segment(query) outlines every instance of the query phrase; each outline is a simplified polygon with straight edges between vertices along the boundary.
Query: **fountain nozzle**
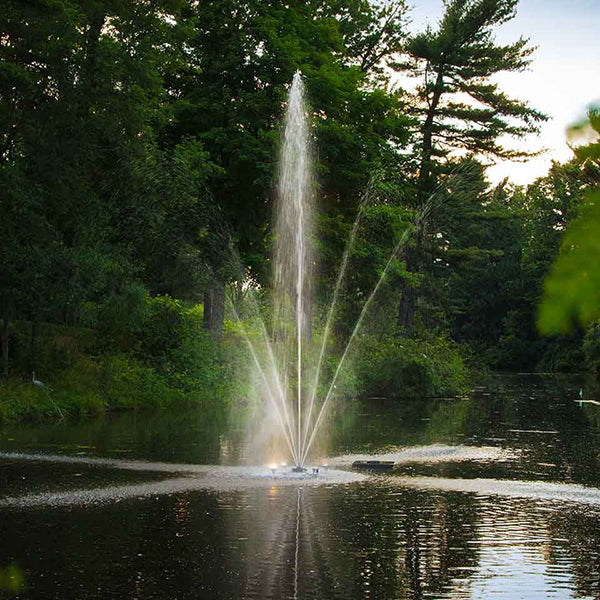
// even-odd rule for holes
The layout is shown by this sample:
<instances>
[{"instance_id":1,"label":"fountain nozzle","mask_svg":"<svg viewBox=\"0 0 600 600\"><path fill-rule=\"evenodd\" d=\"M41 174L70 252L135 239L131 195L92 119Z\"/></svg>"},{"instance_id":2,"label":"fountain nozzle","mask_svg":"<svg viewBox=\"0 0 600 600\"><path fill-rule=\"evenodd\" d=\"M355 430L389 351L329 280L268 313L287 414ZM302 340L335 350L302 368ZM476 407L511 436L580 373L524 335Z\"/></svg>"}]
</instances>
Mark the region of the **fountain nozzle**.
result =
<instances>
[{"instance_id":1,"label":"fountain nozzle","mask_svg":"<svg viewBox=\"0 0 600 600\"><path fill-rule=\"evenodd\" d=\"M292 467L292 472L299 473L303 473L307 472L307 468L304 467L300 465L295 465L297 466Z\"/></svg>"}]
</instances>

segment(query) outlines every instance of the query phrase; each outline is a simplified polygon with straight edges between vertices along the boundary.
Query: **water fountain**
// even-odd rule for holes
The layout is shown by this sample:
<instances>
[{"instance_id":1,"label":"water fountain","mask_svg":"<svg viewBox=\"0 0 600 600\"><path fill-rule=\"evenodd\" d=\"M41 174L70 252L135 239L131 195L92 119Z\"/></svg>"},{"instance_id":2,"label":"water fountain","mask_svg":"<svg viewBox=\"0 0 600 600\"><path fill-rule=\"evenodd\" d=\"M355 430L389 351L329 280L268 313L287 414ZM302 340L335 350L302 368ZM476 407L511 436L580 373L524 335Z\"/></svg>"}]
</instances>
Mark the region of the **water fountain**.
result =
<instances>
[{"instance_id":1,"label":"water fountain","mask_svg":"<svg viewBox=\"0 0 600 600\"><path fill-rule=\"evenodd\" d=\"M295 464L292 470L303 473L303 445L310 418L305 412L307 348L311 338L312 274L311 230L312 226L312 203L314 192L310 154L310 137L304 99L302 75L297 71L292 82L284 125L280 159L275 218L275 243L273 275L273 330L277 389L272 394L281 402L281 410L289 436Z\"/></svg>"},{"instance_id":2,"label":"water fountain","mask_svg":"<svg viewBox=\"0 0 600 600\"><path fill-rule=\"evenodd\" d=\"M350 247L354 239L360 217L356 221L342 264L329 310L320 348L316 348L312 338L313 276L314 257L312 252L313 230L313 205L315 190L312 168L310 132L301 74L296 72L290 89L282 136L278 173L277 194L274 223L275 238L273 268L273 292L271 333L263 324L260 347L246 335L256 368L260 374L263 392L276 416L279 431L285 440L293 461L292 472L304 474L308 471L305 464L341 367L341 362L324 401L318 404L317 393L321 369L338 294L346 269Z\"/></svg>"},{"instance_id":3,"label":"water fountain","mask_svg":"<svg viewBox=\"0 0 600 600\"><path fill-rule=\"evenodd\" d=\"M263 395L276 419L278 429L286 443L294 464L292 472L307 473L306 462L329 405L352 343L376 294L394 260L410 235L409 227L393 250L378 282L365 303L321 402L317 400L321 372L339 293L347 270L349 258L362 216L362 209L369 199L370 187L364 195L342 259L319 348L313 343L311 330L313 253L311 249L313 218L314 185L312 169L309 123L304 97L304 87L301 75L297 71L291 86L284 123L279 164L275 218L275 246L274 250L272 327L270 334L262 321L260 342L246 333L243 323L238 319L249 346L256 369L260 377ZM424 209L417 218L415 225L428 213Z\"/></svg>"},{"instance_id":4,"label":"water fountain","mask_svg":"<svg viewBox=\"0 0 600 600\"><path fill-rule=\"evenodd\" d=\"M399 252L406 242L411 231L408 227L394 248L377 284L366 301L321 401L317 397L324 358L338 298L361 219L363 208L370 198L370 186L363 196L342 260L319 347L313 342L311 329L312 303L312 276L314 261L311 245L313 232L313 205L315 189L312 170L310 133L302 77L298 71L294 76L289 95L283 130L279 164L275 218L275 238L273 276L273 302L271 332L258 315L259 311L255 302L254 310L260 324L261 334L258 339L249 335L239 316L238 321L249 347L269 409L274 416L279 434L283 437L293 461L292 473L307 473L306 462L331 400L350 349L371 304ZM427 208L416 217L415 226L427 213Z\"/></svg>"},{"instance_id":5,"label":"water fountain","mask_svg":"<svg viewBox=\"0 0 600 600\"><path fill-rule=\"evenodd\" d=\"M312 173L310 132L304 97L304 87L301 75L298 71L294 76L289 95L282 136L279 164L274 229L272 320L270 333L259 317L261 334L258 340L249 336L239 316L238 321L248 344L262 386L261 395L267 399L269 409L274 416L279 434L284 438L293 462L292 472L303 474L307 472L305 464L315 427L314 410L319 373L326 343L324 339L315 374L310 377L307 366L310 362L312 341L311 315L312 311L312 287L313 255L311 245L313 218L314 183ZM258 312L256 302L254 308L257 317Z\"/></svg>"}]
</instances>

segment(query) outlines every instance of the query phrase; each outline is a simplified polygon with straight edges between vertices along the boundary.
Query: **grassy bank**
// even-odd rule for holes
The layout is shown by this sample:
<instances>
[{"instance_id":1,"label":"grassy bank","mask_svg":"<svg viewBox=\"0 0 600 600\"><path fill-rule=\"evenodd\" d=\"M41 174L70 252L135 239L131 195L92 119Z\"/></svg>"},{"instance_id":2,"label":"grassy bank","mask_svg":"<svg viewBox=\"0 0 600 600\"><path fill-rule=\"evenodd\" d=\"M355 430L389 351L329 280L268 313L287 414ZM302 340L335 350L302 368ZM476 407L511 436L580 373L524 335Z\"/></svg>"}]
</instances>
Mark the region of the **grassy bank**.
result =
<instances>
[{"instance_id":1,"label":"grassy bank","mask_svg":"<svg viewBox=\"0 0 600 600\"><path fill-rule=\"evenodd\" d=\"M212 364L200 378L187 378L184 373L167 373L144 364L137 359L126 355L109 355L98 357L81 357L68 369L53 377L45 377L43 387L34 386L32 381L14 378L0 384L0 421L42 420L72 416L82 416L99 414L108 410L154 408L164 408L180 405L213 405L220 402L225 406L230 394L227 384L226 365Z\"/></svg>"}]
</instances>

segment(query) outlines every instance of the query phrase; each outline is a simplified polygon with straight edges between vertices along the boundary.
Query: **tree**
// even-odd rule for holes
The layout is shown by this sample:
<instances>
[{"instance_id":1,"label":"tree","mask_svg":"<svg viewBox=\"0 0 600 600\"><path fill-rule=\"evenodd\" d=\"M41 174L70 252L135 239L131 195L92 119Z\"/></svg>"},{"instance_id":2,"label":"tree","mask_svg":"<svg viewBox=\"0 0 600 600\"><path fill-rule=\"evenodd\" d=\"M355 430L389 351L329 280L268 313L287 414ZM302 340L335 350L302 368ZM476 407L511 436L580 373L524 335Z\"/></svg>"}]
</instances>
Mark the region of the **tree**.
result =
<instances>
[{"instance_id":1,"label":"tree","mask_svg":"<svg viewBox=\"0 0 600 600\"><path fill-rule=\"evenodd\" d=\"M581 359L581 330L576 329L568 335L549 337L540 336L536 325L538 308L544 294L543 283L558 255L563 237L576 217L587 192L593 184L592 172L578 158L564 164L554 163L547 175L538 179L521 193L516 195L511 203L511 210L520 223L521 236L519 268L511 280L512 299L504 315L504 324L499 349L500 366L512 368L540 368L544 370L567 370L576 366Z\"/></svg>"},{"instance_id":2,"label":"tree","mask_svg":"<svg viewBox=\"0 0 600 600\"><path fill-rule=\"evenodd\" d=\"M420 211L426 206L437 185L443 180L447 158L454 154L468 152L483 156L515 159L529 155L524 151L510 149L501 142L502 136L508 135L518 138L537 131L538 123L546 119L545 115L522 102L508 97L490 79L499 72L521 71L527 67L533 50L524 38L505 46L495 44L494 29L514 17L518 0L446 0L446 10L437 30L430 29L409 39L404 59L396 64L397 69L417 78L419 82L413 97L413 112L418 121L414 154L416 160L415 205ZM403 291L398 314L398 325L406 334L410 334L416 299L416 289L408 288ZM416 237L414 252L409 253L408 261L410 270L420 270L424 259L421 251L428 224L426 219Z\"/></svg>"},{"instance_id":3,"label":"tree","mask_svg":"<svg viewBox=\"0 0 600 600\"><path fill-rule=\"evenodd\" d=\"M519 195L505 181L492 190L488 189L484 165L472 157L457 160L454 169L455 175L447 181L447 190L436 216L436 237L432 238L433 246L429 277L426 283L431 315L422 314L421 321L429 317L427 325L431 328L439 323L439 313L443 316L454 340L469 343L478 356L488 352L488 359L499 343L505 313L515 306L515 283L519 280L522 243L521 213L514 197Z\"/></svg>"},{"instance_id":4,"label":"tree","mask_svg":"<svg viewBox=\"0 0 600 600\"><path fill-rule=\"evenodd\" d=\"M361 189L368 181L370 172L392 154L392 148L407 142L406 120L398 110L400 98L378 86L381 75L379 62L399 48L402 37L397 18L405 9L403 1L392 2L393 8L375 7L363 0L344 2L336 0L296 0L283 4L259 0L210 0L190 6L183 18L190 24L189 59L184 69L171 81L173 95L176 99L173 121L163 130L162 143L169 146L189 136L200 140L221 174L210 181L210 190L230 228L233 244L238 248L243 266L261 283L266 283L270 264L268 260L274 172L281 120L287 88L298 68L304 75L314 118L319 177L326 210L343 211L345 216L353 219ZM206 290L205 301L216 307L214 294L222 289L228 278L227 272L217 268L211 289Z\"/></svg>"},{"instance_id":5,"label":"tree","mask_svg":"<svg viewBox=\"0 0 600 600\"><path fill-rule=\"evenodd\" d=\"M0 174L3 184L0 199L4 230L0 243L1 265L0 290L3 325L4 370L8 368L8 323L10 318L74 322L83 302L115 289L137 275L138 266L133 264L131 248L147 229L146 225L153 217L134 186L136 166L153 142L152 125L163 118L165 105L162 79L170 64L165 54L173 47L173 15L178 2L134 3L81 1L33 3L11 0L4 5L0 20Z\"/></svg>"}]
</instances>

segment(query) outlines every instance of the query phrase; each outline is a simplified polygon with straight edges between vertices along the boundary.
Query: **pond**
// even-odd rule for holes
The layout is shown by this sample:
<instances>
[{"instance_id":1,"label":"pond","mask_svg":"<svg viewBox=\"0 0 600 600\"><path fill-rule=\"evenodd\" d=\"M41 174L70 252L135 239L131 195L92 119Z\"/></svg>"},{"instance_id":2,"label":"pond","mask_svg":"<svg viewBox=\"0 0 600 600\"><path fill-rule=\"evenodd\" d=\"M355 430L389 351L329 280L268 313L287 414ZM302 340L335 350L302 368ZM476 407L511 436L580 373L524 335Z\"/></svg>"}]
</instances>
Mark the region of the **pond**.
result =
<instances>
[{"instance_id":1,"label":"pond","mask_svg":"<svg viewBox=\"0 0 600 600\"><path fill-rule=\"evenodd\" d=\"M238 467L252 461L245 430L196 411L109 414L98 420L5 428L0 435L0 597L58 599L266 599L575 598L600 597L600 406L578 402L579 382L551 377L498 376L487 389L477 389L469 398L350 402L337 407L324 451L332 464L317 476L290 482L278 475L245 478L245 484L219 485L215 472L231 483ZM353 473L350 463L359 455L373 456L386 453L397 462L394 472L370 476Z\"/></svg>"}]
</instances>

